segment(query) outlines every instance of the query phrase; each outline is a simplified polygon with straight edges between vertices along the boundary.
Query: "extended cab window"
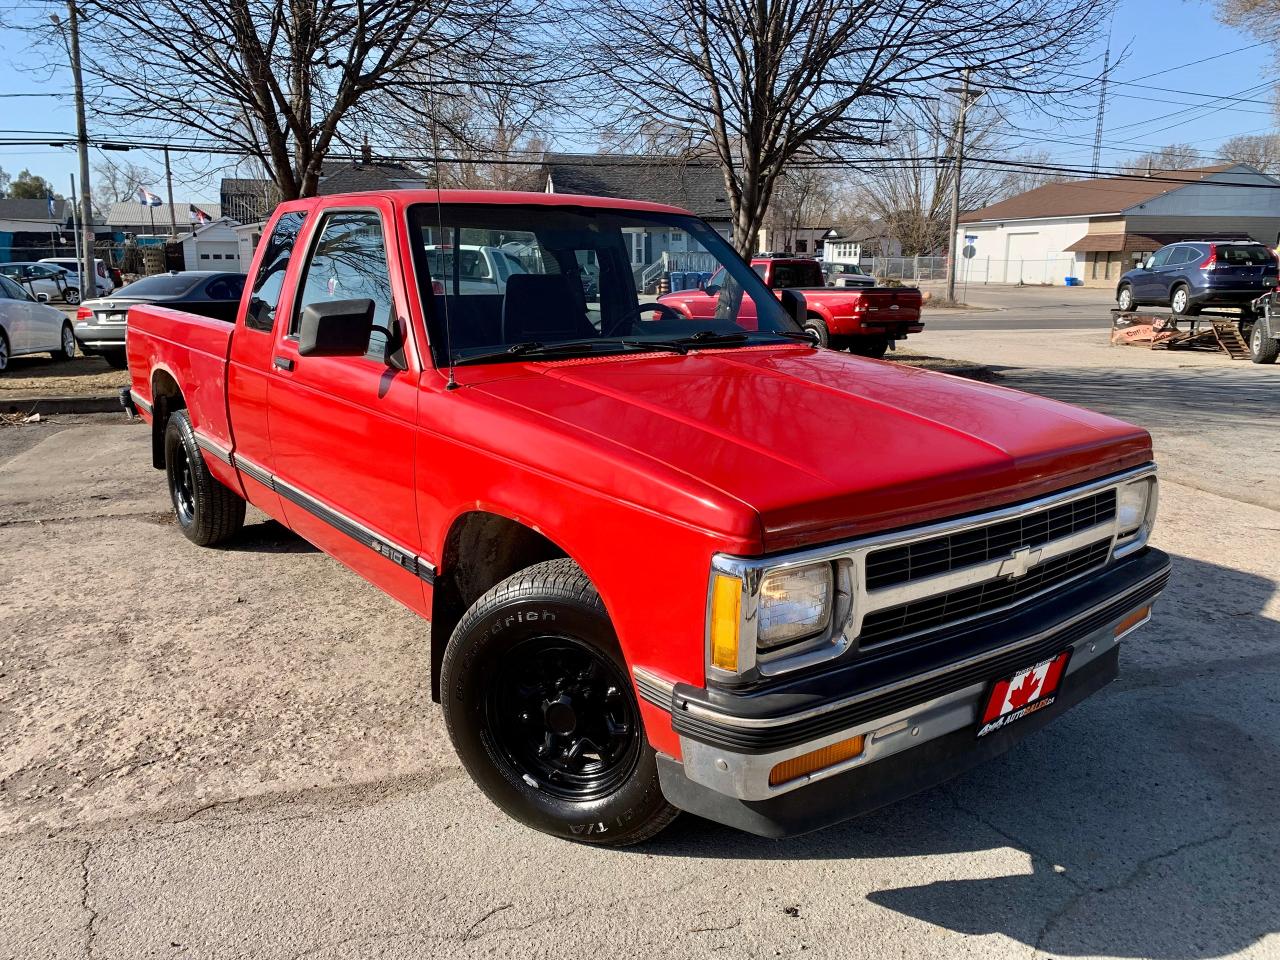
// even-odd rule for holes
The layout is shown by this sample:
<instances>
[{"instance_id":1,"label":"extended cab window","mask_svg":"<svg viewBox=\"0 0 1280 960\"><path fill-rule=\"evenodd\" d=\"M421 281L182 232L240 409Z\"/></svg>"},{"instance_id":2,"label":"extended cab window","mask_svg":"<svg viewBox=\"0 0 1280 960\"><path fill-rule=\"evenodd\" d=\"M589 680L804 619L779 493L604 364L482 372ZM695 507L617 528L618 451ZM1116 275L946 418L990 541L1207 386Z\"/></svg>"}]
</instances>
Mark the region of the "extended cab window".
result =
<instances>
[{"instance_id":1,"label":"extended cab window","mask_svg":"<svg viewBox=\"0 0 1280 960\"><path fill-rule=\"evenodd\" d=\"M267 240L267 245L252 290L252 295L246 315L246 326L252 329L268 332L272 330L290 257L305 218L305 211L294 211L281 214Z\"/></svg>"},{"instance_id":2,"label":"extended cab window","mask_svg":"<svg viewBox=\"0 0 1280 960\"><path fill-rule=\"evenodd\" d=\"M319 235L302 279L289 330L291 336L297 336L302 310L316 303L369 299L373 302L373 327L389 327L393 310L389 271L380 215L371 211L342 211L328 214L320 224ZM370 338L367 354L378 357L385 355L386 334L375 329Z\"/></svg>"}]
</instances>

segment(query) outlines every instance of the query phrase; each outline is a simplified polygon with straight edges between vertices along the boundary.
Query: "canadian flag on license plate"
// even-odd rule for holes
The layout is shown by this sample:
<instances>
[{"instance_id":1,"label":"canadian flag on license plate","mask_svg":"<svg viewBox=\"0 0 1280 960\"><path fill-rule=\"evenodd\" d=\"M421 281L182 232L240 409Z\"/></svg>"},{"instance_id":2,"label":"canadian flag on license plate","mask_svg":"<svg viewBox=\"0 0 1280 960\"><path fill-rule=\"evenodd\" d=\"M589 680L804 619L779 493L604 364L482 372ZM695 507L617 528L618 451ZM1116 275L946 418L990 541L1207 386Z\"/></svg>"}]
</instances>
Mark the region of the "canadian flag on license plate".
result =
<instances>
[{"instance_id":1,"label":"canadian flag on license plate","mask_svg":"<svg viewBox=\"0 0 1280 960\"><path fill-rule=\"evenodd\" d=\"M979 738L1052 704L1071 651L1064 651L1056 656L1020 671L1009 678L996 681L987 702L978 733Z\"/></svg>"}]
</instances>

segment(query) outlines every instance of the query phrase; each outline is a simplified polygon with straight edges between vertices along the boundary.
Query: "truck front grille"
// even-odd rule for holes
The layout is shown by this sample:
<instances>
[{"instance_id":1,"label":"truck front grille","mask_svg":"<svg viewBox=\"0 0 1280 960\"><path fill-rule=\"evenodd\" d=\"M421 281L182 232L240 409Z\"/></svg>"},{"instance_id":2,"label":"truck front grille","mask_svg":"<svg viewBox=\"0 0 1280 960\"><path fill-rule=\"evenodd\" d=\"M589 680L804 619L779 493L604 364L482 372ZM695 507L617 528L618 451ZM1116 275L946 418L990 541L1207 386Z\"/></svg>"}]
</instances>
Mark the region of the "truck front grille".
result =
<instances>
[{"instance_id":1,"label":"truck front grille","mask_svg":"<svg viewBox=\"0 0 1280 960\"><path fill-rule=\"evenodd\" d=\"M866 562L866 584L868 589L884 588L948 572L1003 557L1022 547L1037 547L1111 521L1116 513L1116 491L1112 488L1005 521L870 552Z\"/></svg>"},{"instance_id":2,"label":"truck front grille","mask_svg":"<svg viewBox=\"0 0 1280 960\"><path fill-rule=\"evenodd\" d=\"M1022 577L990 580L868 613L863 619L859 646L864 649L926 631L945 624L977 616L1006 607L1034 594L1104 565L1110 555L1111 537L1030 567ZM1021 544L1016 543L994 554L1006 553ZM1114 512L1114 490L1110 492ZM990 559L993 554L988 554L981 559Z\"/></svg>"}]
</instances>

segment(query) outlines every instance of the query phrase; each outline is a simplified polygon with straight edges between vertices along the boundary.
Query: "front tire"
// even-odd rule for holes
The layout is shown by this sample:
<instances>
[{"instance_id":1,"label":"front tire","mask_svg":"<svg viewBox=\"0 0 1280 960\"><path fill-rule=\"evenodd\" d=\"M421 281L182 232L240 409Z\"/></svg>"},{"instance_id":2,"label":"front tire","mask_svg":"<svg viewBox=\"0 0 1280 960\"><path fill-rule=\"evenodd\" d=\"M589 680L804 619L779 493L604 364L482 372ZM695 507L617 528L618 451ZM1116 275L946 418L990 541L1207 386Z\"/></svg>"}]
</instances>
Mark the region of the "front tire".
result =
<instances>
[{"instance_id":1,"label":"front tire","mask_svg":"<svg viewBox=\"0 0 1280 960\"><path fill-rule=\"evenodd\" d=\"M61 331L59 348L51 351L51 355L55 361L69 361L75 357L76 349L76 343L72 326L68 323L64 323Z\"/></svg>"},{"instance_id":2,"label":"front tire","mask_svg":"<svg viewBox=\"0 0 1280 960\"><path fill-rule=\"evenodd\" d=\"M1275 363L1280 352L1280 341L1265 335L1264 327L1269 327L1269 323L1264 323L1264 318L1259 318L1253 323L1248 340L1251 360L1256 364L1271 364Z\"/></svg>"},{"instance_id":3,"label":"front tire","mask_svg":"<svg viewBox=\"0 0 1280 960\"><path fill-rule=\"evenodd\" d=\"M830 347L830 334L827 326L821 318L811 315L806 319L803 330L813 338L817 347L826 348Z\"/></svg>"},{"instance_id":4,"label":"front tire","mask_svg":"<svg viewBox=\"0 0 1280 960\"><path fill-rule=\"evenodd\" d=\"M1198 312L1191 304L1189 287L1183 285L1178 285L1173 289L1170 299L1170 309L1176 316L1191 316Z\"/></svg>"},{"instance_id":5,"label":"front tire","mask_svg":"<svg viewBox=\"0 0 1280 960\"><path fill-rule=\"evenodd\" d=\"M8 368L10 357L10 346L6 334L0 330L0 373L4 373Z\"/></svg>"},{"instance_id":6,"label":"front tire","mask_svg":"<svg viewBox=\"0 0 1280 960\"><path fill-rule=\"evenodd\" d=\"M487 592L468 610L452 635L441 667L443 709L449 736L468 773L491 801L513 818L541 832L585 843L620 847L645 841L664 829L678 814L661 793L654 751L645 738L632 685L613 628L597 591L576 562L560 559L537 564L511 576Z\"/></svg>"},{"instance_id":7,"label":"front tire","mask_svg":"<svg viewBox=\"0 0 1280 960\"><path fill-rule=\"evenodd\" d=\"M1118 309L1124 312L1128 312L1133 309L1135 303L1132 288L1127 284L1121 286L1117 294L1117 303Z\"/></svg>"},{"instance_id":8,"label":"front tire","mask_svg":"<svg viewBox=\"0 0 1280 960\"><path fill-rule=\"evenodd\" d=\"M164 442L166 472L178 526L189 540L200 546L212 546L225 542L239 532L244 524L246 501L209 474L186 411L179 409L170 415L165 432Z\"/></svg>"}]
</instances>

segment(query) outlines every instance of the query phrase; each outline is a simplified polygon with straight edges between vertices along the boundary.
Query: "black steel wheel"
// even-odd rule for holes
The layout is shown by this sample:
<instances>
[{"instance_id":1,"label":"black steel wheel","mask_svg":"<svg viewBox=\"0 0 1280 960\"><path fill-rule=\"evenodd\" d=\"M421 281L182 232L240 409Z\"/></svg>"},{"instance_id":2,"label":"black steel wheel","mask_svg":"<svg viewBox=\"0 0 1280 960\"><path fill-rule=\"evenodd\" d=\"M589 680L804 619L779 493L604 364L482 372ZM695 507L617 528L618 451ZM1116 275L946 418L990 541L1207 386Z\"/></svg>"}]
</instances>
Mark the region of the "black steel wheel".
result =
<instances>
[{"instance_id":1,"label":"black steel wheel","mask_svg":"<svg viewBox=\"0 0 1280 960\"><path fill-rule=\"evenodd\" d=\"M166 473L177 524L187 538L198 545L211 546L227 541L243 527L246 504L242 498L211 475L198 445L186 411L180 408L171 414L165 427L164 442Z\"/></svg>"},{"instance_id":2,"label":"black steel wheel","mask_svg":"<svg viewBox=\"0 0 1280 960\"><path fill-rule=\"evenodd\" d=\"M571 638L551 635L530 638L518 644L505 655L485 695L486 734L527 782L532 781L542 790L567 800L595 800L617 789L633 771L639 755L639 717L626 691L628 682L611 661L586 644Z\"/></svg>"},{"instance_id":3,"label":"black steel wheel","mask_svg":"<svg viewBox=\"0 0 1280 960\"><path fill-rule=\"evenodd\" d=\"M655 752L646 740L635 695L611 622L593 585L573 560L561 559L536 564L502 581L475 602L452 633L441 668L441 691L447 730L463 765L484 793L508 815L544 833L588 843L619 846L643 842L662 830L677 814L660 791Z\"/></svg>"}]
</instances>

